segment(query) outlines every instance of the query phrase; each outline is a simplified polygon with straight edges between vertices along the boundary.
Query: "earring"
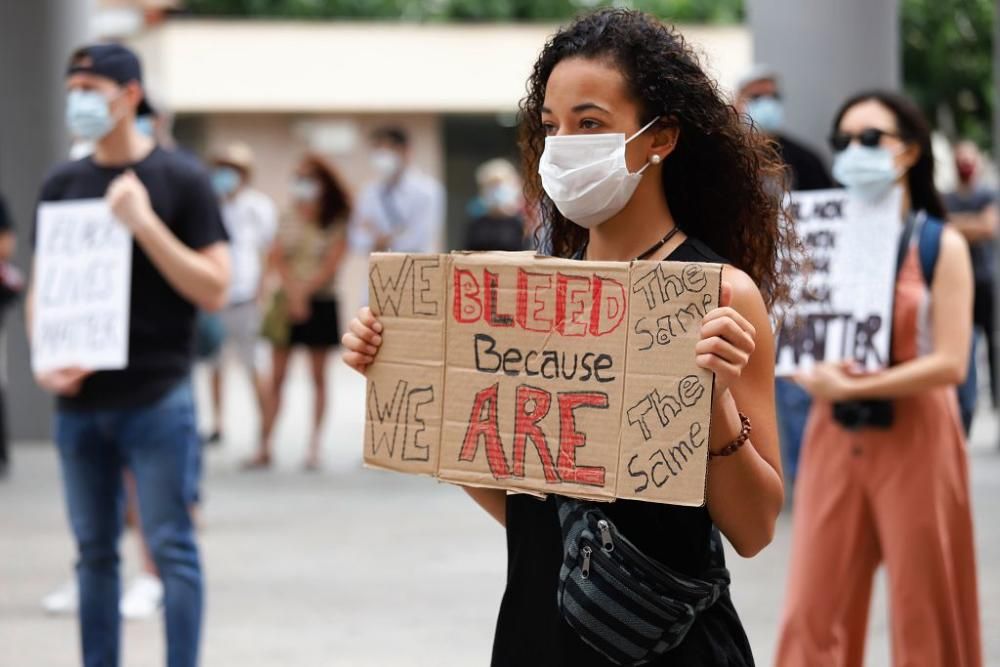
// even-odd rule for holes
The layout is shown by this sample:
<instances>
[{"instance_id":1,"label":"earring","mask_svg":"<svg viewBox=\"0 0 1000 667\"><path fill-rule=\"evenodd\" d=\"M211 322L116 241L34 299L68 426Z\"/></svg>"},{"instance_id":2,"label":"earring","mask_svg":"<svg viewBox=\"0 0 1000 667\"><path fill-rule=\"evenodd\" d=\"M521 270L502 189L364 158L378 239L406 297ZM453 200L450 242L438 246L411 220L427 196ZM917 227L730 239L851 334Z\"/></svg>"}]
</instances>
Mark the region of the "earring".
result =
<instances>
[{"instance_id":1,"label":"earring","mask_svg":"<svg viewBox=\"0 0 1000 667\"><path fill-rule=\"evenodd\" d=\"M662 160L661 156L657 154L653 154L650 158L650 162L655 165L660 164Z\"/></svg>"}]
</instances>

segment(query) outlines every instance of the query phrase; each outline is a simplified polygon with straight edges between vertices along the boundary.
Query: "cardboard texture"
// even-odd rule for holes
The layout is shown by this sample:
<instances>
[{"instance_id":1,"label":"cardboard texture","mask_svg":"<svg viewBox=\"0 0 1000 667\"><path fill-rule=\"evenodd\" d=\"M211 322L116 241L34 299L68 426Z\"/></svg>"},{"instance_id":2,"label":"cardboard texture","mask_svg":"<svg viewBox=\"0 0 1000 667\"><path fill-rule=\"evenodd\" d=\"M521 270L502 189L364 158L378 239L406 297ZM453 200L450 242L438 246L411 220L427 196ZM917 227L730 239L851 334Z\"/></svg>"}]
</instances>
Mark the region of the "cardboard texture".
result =
<instances>
[{"instance_id":1,"label":"cardboard texture","mask_svg":"<svg viewBox=\"0 0 1000 667\"><path fill-rule=\"evenodd\" d=\"M883 368L888 362L898 240L902 229L899 216L902 192L898 190L874 204L848 196L846 190L791 192L790 211L806 253L807 270L796 274L793 279L791 306L779 315L781 326L776 337L776 375L785 376L808 370L816 363L853 359L871 371Z\"/></svg>"},{"instance_id":2,"label":"cardboard texture","mask_svg":"<svg viewBox=\"0 0 1000 667\"><path fill-rule=\"evenodd\" d=\"M444 396L444 319L445 315L444 284L449 257L442 255L381 254L371 261L369 268L369 306L383 324L383 340L377 359L367 372L367 386L364 460L367 465L418 474L434 475L437 469L441 434L441 419Z\"/></svg>"},{"instance_id":3,"label":"cardboard texture","mask_svg":"<svg viewBox=\"0 0 1000 667\"><path fill-rule=\"evenodd\" d=\"M449 255L410 255L373 253L370 265L370 305L382 322L384 343L368 372L365 461L368 465L436 477L460 484L606 500L618 497L685 505L703 505L713 375L695 366L693 350L703 314L718 305L721 266L705 264L638 262L583 262L510 253L465 253Z\"/></svg>"},{"instance_id":4,"label":"cardboard texture","mask_svg":"<svg viewBox=\"0 0 1000 667\"><path fill-rule=\"evenodd\" d=\"M714 377L712 373L695 365L695 348L702 318L719 304L721 273L720 265L668 262L633 262L625 391L619 466L622 472L617 497L685 505L700 505L704 503L709 430Z\"/></svg>"}]
</instances>

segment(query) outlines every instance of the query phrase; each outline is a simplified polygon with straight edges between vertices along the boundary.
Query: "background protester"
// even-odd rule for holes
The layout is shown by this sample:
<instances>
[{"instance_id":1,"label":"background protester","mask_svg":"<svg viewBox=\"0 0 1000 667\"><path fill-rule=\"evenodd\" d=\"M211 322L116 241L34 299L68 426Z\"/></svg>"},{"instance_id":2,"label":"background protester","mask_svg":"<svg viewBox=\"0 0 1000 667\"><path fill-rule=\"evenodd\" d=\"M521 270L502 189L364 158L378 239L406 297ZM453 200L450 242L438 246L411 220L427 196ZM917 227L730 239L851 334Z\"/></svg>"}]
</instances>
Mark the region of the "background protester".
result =
<instances>
[{"instance_id":1,"label":"background protester","mask_svg":"<svg viewBox=\"0 0 1000 667\"><path fill-rule=\"evenodd\" d=\"M975 143L965 141L955 145L955 164L958 181L956 189L944 196L944 203L948 213L948 220L966 239L969 244L975 281L973 320L975 327L982 330L987 345L990 385L994 409L1000 408L1000 389L998 385L997 353L995 331L995 320L996 258L995 247L1000 221L995 191L982 183L983 158Z\"/></svg>"},{"instance_id":2,"label":"background protester","mask_svg":"<svg viewBox=\"0 0 1000 667\"><path fill-rule=\"evenodd\" d=\"M16 235L14 226L3 198L0 195L0 340L3 340L3 324L7 311L23 290L24 283L23 274L11 263L16 247ZM6 393L6 378L0 377L0 480L6 476L10 463L5 395Z\"/></svg>"},{"instance_id":3,"label":"background protester","mask_svg":"<svg viewBox=\"0 0 1000 667\"><path fill-rule=\"evenodd\" d=\"M787 185L790 190L813 190L833 187L833 183L822 160L816 152L788 135L784 126L784 103L777 69L759 63L742 76L737 84L735 104L738 111L750 119L756 129L775 142L780 156L788 168L789 181Z\"/></svg>"},{"instance_id":4,"label":"background protester","mask_svg":"<svg viewBox=\"0 0 1000 667\"><path fill-rule=\"evenodd\" d=\"M418 252L431 252L438 246L444 223L444 189L438 181L412 166L409 134L397 127L382 127L372 132L369 159L378 178L363 189L359 197L350 222L350 244L355 253L365 254L375 251Z\"/></svg>"},{"instance_id":5,"label":"background protester","mask_svg":"<svg viewBox=\"0 0 1000 667\"><path fill-rule=\"evenodd\" d=\"M212 393L214 412L214 429L208 442L220 442L223 431L223 361L230 352L248 376L255 391L263 431L264 416L267 409L269 389L267 379L261 371L259 350L261 318L260 305L265 259L277 229L277 214L274 204L268 196L251 187L254 159L251 149L243 143L233 143L216 152L211 159L211 177L213 187L220 200L222 218L230 238L232 276L227 305L219 314L224 337L221 349L213 358Z\"/></svg>"},{"instance_id":6,"label":"background protester","mask_svg":"<svg viewBox=\"0 0 1000 667\"><path fill-rule=\"evenodd\" d=\"M125 527L135 532L139 569L122 593L119 604L121 618L128 620L152 618L162 607L164 590L154 559L139 525L138 499L134 476L126 469L123 474L125 504ZM135 121L136 130L142 135L153 140L159 148L168 150L178 156L191 159L197 169L199 164L196 156L177 145L172 136L172 118L161 105L153 106L150 102L148 90L143 90L143 102ZM200 311L196 318L194 339L196 358L200 360L211 358L221 344L222 336L221 321L215 313ZM74 577L47 594L41 600L42 609L49 615L76 614L79 608L79 588ZM73 142L69 156L71 160L85 159L94 151L96 144L91 139ZM201 448L191 462L190 479L200 479ZM196 488L194 502L196 504L198 492Z\"/></svg>"},{"instance_id":7,"label":"background protester","mask_svg":"<svg viewBox=\"0 0 1000 667\"><path fill-rule=\"evenodd\" d=\"M942 224L945 211L934 185L930 130L920 111L908 100L890 92L866 92L848 99L835 115L831 143L836 152L833 173L854 195L873 201L889 195L896 186L903 189L902 264L897 278L892 327L892 366L878 373L858 373L846 364L822 364L798 379L814 398L795 500L792 555L777 665L862 664L873 575L882 561L886 564L891 612L893 659L898 664L932 664L978 667L982 660L967 459L955 388L965 377L969 356L973 280L966 242L955 230ZM851 418L858 401L892 401L871 405L867 418Z\"/></svg>"},{"instance_id":8,"label":"background protester","mask_svg":"<svg viewBox=\"0 0 1000 667\"><path fill-rule=\"evenodd\" d=\"M717 373L708 449L707 506L694 508L621 500L600 508L641 553L688 580L724 566L720 530L743 557L755 555L769 543L783 498L773 394L774 349L766 303L782 297L788 290L775 270L777 253L787 240L778 212L781 198L768 183L782 171L776 155L757 135L748 133L675 31L648 14L614 8L585 15L550 38L534 67L523 108L522 142L529 193L537 198L551 226L552 249L557 256L596 260L664 259L724 263L722 307L711 312L703 322L694 362ZM496 490L467 488L467 492L507 529L508 575L494 640L492 665L620 665L595 649L594 634L579 633L564 622L557 595L564 550L556 495L543 499ZM753 665L747 637L726 589L717 602L700 613L675 649L651 658L649 665ZM363 373L379 349L381 325L365 307L345 334L345 361ZM595 600L589 612L606 620L620 616L615 609ZM616 633L636 632L623 619Z\"/></svg>"},{"instance_id":9,"label":"background protester","mask_svg":"<svg viewBox=\"0 0 1000 667\"><path fill-rule=\"evenodd\" d=\"M321 430L327 405L326 363L330 352L339 342L340 334L336 282L336 276L346 249L346 228L351 209L350 197L340 177L331 165L317 155L307 155L299 164L291 184L292 204L282 219L269 256L279 284L263 323L264 334L272 343L272 379L270 407L265 417L264 432L257 455L246 464L252 468L270 466L272 459L273 431L280 409L282 391L292 350L299 346L307 349L314 393L313 424L305 466L309 470L319 469L321 453Z\"/></svg>"},{"instance_id":10,"label":"background protester","mask_svg":"<svg viewBox=\"0 0 1000 667\"><path fill-rule=\"evenodd\" d=\"M58 397L55 428L68 513L79 555L77 568L83 660L85 666L119 664L120 600L118 538L122 530L123 468L134 475L141 526L163 583L167 665L181 667L197 665L202 621L203 581L190 507L197 485L195 460L199 449L190 376L195 309L217 309L224 304L230 274L225 232L207 174L192 161L160 148L136 128L135 119L145 108L140 61L129 49L118 45L94 45L75 50L66 72L67 122L72 135L95 144L91 156L57 166L44 181L39 198L41 202L104 198L115 218L128 227L135 240L132 263L128 364L124 370L92 372L75 367L39 374L37 383ZM33 300L29 292L27 320L31 324Z\"/></svg>"},{"instance_id":11,"label":"background protester","mask_svg":"<svg viewBox=\"0 0 1000 667\"><path fill-rule=\"evenodd\" d=\"M753 127L774 141L787 169L786 187L791 190L815 190L835 187L822 160L814 151L791 138L784 132L784 113L783 98L777 71L765 65L756 65L742 77L737 85L736 108L752 122ZM794 489L806 420L810 405L810 396L791 379L777 378L775 391L787 491Z\"/></svg>"},{"instance_id":12,"label":"background protester","mask_svg":"<svg viewBox=\"0 0 1000 667\"><path fill-rule=\"evenodd\" d=\"M479 193L467 224L464 249L476 251L519 251L527 248L521 180L514 166L506 159L496 158L483 163L476 169L476 177Z\"/></svg>"}]
</instances>

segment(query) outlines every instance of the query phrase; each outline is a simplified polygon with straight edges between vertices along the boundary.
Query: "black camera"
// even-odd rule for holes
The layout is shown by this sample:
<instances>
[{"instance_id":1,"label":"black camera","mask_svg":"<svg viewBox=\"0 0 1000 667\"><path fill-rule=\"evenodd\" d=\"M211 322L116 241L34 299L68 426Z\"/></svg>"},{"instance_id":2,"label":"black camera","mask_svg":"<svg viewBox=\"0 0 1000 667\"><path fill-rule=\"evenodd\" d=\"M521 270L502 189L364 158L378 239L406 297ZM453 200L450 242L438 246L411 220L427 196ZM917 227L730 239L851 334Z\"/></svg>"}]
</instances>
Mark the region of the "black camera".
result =
<instances>
[{"instance_id":1,"label":"black camera","mask_svg":"<svg viewBox=\"0 0 1000 667\"><path fill-rule=\"evenodd\" d=\"M885 430L891 428L894 420L894 407L892 401L879 399L871 400L854 400L837 402L833 404L833 417L841 426L850 431L858 431L868 428Z\"/></svg>"}]
</instances>

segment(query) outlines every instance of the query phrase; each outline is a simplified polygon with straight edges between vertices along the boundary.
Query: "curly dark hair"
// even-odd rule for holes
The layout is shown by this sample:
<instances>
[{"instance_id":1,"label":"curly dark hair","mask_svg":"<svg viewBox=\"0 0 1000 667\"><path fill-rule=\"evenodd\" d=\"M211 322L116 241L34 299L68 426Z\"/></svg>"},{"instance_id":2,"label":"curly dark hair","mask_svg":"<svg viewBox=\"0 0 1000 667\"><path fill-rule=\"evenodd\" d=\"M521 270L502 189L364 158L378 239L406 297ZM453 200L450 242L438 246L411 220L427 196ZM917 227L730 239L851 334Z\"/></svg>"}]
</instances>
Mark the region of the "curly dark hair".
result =
<instances>
[{"instance_id":1,"label":"curly dark hair","mask_svg":"<svg viewBox=\"0 0 1000 667\"><path fill-rule=\"evenodd\" d=\"M894 115L899 136L903 142L917 144L920 150L920 157L907 173L912 208L943 220L948 216L944 205L934 183L934 161L930 127L924 115L914 102L901 94L880 90L870 90L855 94L845 101L835 114L831 132L836 133L844 116L849 109L863 102L874 101L887 109Z\"/></svg>"},{"instance_id":2,"label":"curly dark hair","mask_svg":"<svg viewBox=\"0 0 1000 667\"><path fill-rule=\"evenodd\" d=\"M307 153L302 159L300 166L300 171L316 179L321 187L320 203L317 222L321 228L327 228L335 224L346 224L351 212L352 205L350 195L335 167L321 155L314 153Z\"/></svg>"},{"instance_id":3,"label":"curly dark hair","mask_svg":"<svg viewBox=\"0 0 1000 667\"><path fill-rule=\"evenodd\" d=\"M614 7L583 15L549 39L537 60L527 84L527 94L520 104L520 137L528 201L536 202L547 225L554 256L569 257L585 244L588 232L562 216L542 188L537 169L546 139L540 116L548 80L557 63L571 57L604 60L622 72L627 88L640 107L639 127L659 116L662 123L679 128L676 147L663 163L662 186L676 225L688 235L702 241L757 282L768 306L785 301L789 293L786 278L777 270L779 258L788 261L795 233L781 209L786 183L785 169L772 143L753 128L749 129L732 105L725 101L716 83L700 67L697 56L678 32L649 14Z\"/></svg>"}]
</instances>

